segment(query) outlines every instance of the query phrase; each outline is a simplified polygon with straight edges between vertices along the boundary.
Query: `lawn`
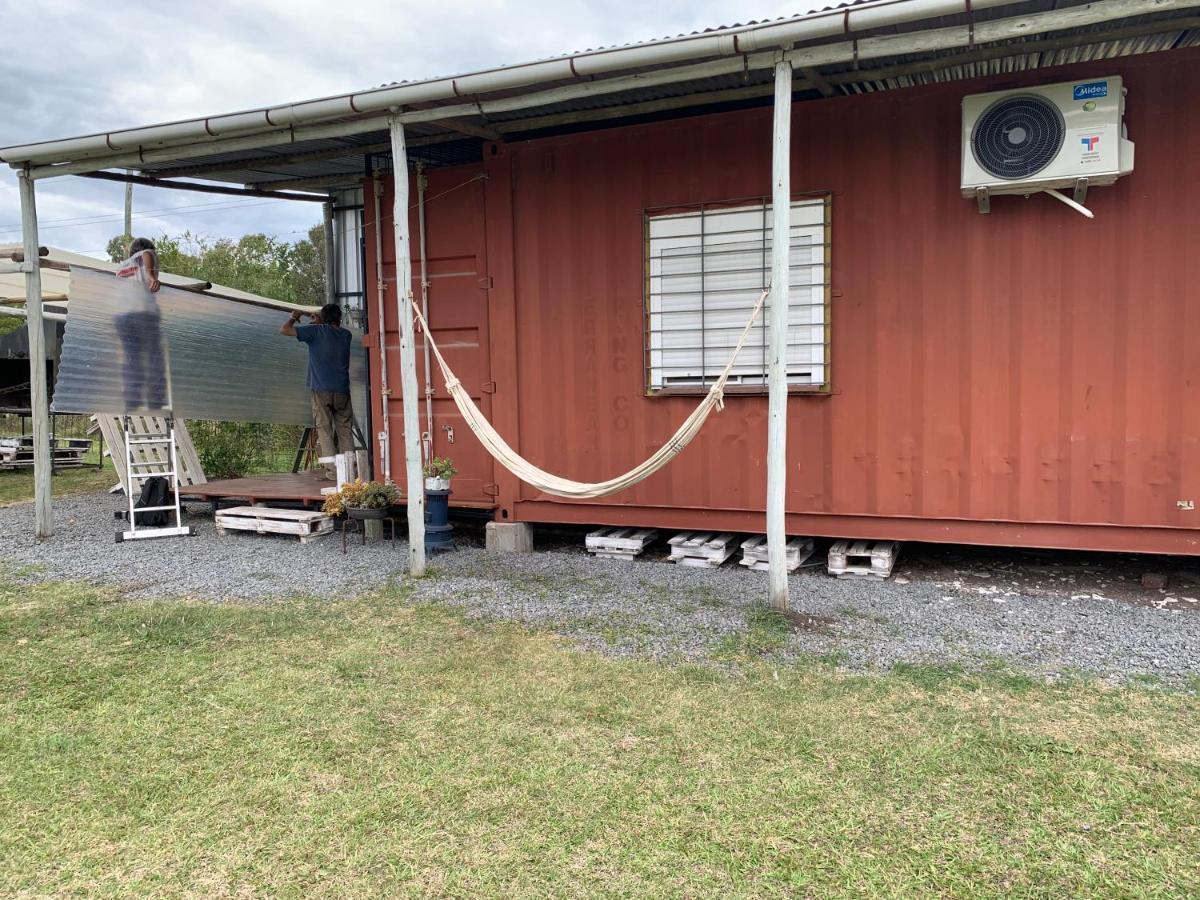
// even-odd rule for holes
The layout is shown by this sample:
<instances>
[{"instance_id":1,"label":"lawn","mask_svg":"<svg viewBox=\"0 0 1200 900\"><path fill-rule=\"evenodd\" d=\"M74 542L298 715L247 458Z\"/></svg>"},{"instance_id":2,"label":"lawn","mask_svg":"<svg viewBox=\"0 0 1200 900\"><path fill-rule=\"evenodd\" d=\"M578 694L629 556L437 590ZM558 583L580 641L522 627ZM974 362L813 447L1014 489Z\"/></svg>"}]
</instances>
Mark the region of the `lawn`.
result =
<instances>
[{"instance_id":1,"label":"lawn","mask_svg":"<svg viewBox=\"0 0 1200 900\"><path fill-rule=\"evenodd\" d=\"M59 470L52 478L52 491L54 496L91 493L107 490L116 483L117 477L110 464L101 469L91 467ZM33 476L32 469L0 472L0 506L18 502L24 502L33 500Z\"/></svg>"},{"instance_id":2,"label":"lawn","mask_svg":"<svg viewBox=\"0 0 1200 900\"><path fill-rule=\"evenodd\" d=\"M1200 722L1195 694L1074 682L1049 686L1004 673L976 676L912 667L883 676L849 676L820 661L775 669L745 653L721 669L615 661L575 650L558 638L491 623L467 622L441 609L407 606L403 585L361 601L288 600L265 606L130 602L107 590L63 584L18 585L12 572L0 581L0 895L383 896L762 896L1194 896L1200 892Z\"/></svg>"}]
</instances>

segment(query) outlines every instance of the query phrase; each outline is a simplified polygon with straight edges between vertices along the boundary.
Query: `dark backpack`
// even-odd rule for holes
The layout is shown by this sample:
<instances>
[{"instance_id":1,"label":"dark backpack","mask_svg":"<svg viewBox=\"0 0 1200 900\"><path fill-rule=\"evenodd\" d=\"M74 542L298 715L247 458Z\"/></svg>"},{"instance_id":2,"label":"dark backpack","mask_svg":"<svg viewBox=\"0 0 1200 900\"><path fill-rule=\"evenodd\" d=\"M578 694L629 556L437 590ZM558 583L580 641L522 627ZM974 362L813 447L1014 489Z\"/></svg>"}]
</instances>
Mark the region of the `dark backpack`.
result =
<instances>
[{"instance_id":1,"label":"dark backpack","mask_svg":"<svg viewBox=\"0 0 1200 900\"><path fill-rule=\"evenodd\" d=\"M170 489L170 483L166 477L160 476L153 476L143 482L139 498L135 505L135 510L141 508L166 506L174 502ZM140 513L135 512L135 519L137 527L164 527L170 522L170 513L166 510L156 510L148 512Z\"/></svg>"}]
</instances>

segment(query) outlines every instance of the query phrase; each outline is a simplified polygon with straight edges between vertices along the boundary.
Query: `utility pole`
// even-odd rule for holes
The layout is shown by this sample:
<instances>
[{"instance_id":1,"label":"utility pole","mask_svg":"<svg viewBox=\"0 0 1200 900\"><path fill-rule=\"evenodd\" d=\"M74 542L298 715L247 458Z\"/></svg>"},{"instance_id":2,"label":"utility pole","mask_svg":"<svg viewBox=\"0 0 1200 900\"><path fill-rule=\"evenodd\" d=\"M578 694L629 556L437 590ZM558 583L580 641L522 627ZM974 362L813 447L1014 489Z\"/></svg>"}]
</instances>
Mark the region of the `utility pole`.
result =
<instances>
[{"instance_id":1,"label":"utility pole","mask_svg":"<svg viewBox=\"0 0 1200 900\"><path fill-rule=\"evenodd\" d=\"M127 183L125 187L124 208L124 225L125 245L124 249L126 258L130 255L130 247L132 240L133 189L133 183Z\"/></svg>"}]
</instances>

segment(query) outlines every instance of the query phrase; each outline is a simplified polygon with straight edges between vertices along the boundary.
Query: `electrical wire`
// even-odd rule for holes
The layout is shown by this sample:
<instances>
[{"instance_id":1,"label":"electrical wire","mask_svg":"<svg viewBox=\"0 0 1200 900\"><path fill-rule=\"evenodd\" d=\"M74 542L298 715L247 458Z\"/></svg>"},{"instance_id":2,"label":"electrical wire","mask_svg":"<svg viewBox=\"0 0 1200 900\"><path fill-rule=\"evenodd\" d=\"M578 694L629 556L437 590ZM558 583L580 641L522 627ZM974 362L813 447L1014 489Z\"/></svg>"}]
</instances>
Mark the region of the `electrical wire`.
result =
<instances>
[{"instance_id":1,"label":"electrical wire","mask_svg":"<svg viewBox=\"0 0 1200 900\"><path fill-rule=\"evenodd\" d=\"M255 203L245 204L236 200L219 200L206 203L167 207L140 211L141 216L164 212L182 210L193 210L220 207L228 207L262 205L269 203L281 202L280 198L263 201L255 199ZM102 219L123 218L120 214L96 214L92 215L67 217L56 219L43 219L39 220L39 226L47 224L84 222L95 219ZM0 225L0 232L9 231L21 228L21 222Z\"/></svg>"},{"instance_id":2,"label":"electrical wire","mask_svg":"<svg viewBox=\"0 0 1200 900\"><path fill-rule=\"evenodd\" d=\"M161 218L179 215L192 215L231 209L243 209L285 201L273 200L267 200L254 203L236 203L228 205L210 205L198 207L184 207L168 208L164 211L150 212L138 212L138 217L148 217ZM86 227L101 224L108 221L118 221L123 220L123 214L109 216L97 217L88 221L81 221L68 224L51 224L43 226L40 222L38 231L78 227ZM19 226L6 232L0 231L0 235L8 235L19 236L21 232Z\"/></svg>"}]
</instances>

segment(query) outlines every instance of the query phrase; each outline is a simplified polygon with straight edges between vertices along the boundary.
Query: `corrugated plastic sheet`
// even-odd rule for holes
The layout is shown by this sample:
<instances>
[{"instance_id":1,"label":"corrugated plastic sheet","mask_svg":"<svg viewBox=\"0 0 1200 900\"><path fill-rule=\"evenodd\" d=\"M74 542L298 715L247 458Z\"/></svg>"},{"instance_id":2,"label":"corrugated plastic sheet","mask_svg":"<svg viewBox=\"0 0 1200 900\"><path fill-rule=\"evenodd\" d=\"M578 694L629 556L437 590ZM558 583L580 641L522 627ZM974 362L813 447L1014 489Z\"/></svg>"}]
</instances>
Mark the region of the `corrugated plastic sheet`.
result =
<instances>
[{"instance_id":1,"label":"corrugated plastic sheet","mask_svg":"<svg viewBox=\"0 0 1200 900\"><path fill-rule=\"evenodd\" d=\"M155 408L158 404L156 387L164 382L158 360L163 359L168 372L173 411L182 418L306 425L312 424L309 392L305 384L307 349L301 342L278 333L288 311L259 304L184 291L164 285L154 298L160 323L156 337L150 317L128 318L138 307L137 299L126 295L137 285L106 273L72 267L69 310L53 406L54 412L123 414L133 408ZM351 357L351 385L356 416L363 422L367 408L365 365L360 336L356 332Z\"/></svg>"}]
</instances>

